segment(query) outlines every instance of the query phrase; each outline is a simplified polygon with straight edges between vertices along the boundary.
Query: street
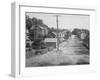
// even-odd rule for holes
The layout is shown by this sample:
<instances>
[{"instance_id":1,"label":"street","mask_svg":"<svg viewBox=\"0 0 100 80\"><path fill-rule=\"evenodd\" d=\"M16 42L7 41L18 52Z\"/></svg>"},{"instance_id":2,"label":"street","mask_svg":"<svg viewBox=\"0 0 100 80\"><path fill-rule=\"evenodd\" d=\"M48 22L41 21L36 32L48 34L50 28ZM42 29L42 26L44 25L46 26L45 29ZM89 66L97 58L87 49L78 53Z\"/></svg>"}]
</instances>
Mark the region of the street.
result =
<instances>
[{"instance_id":1,"label":"street","mask_svg":"<svg viewBox=\"0 0 100 80\"><path fill-rule=\"evenodd\" d=\"M53 51L50 51L45 54L36 56L37 57L32 57L28 59L26 59L26 67L31 67L40 66L44 66L59 65L68 65L83 64L89 64L89 50L85 48L82 44L82 41L78 39L75 35L72 35L69 39L59 44L59 50L58 52L55 48Z\"/></svg>"}]
</instances>

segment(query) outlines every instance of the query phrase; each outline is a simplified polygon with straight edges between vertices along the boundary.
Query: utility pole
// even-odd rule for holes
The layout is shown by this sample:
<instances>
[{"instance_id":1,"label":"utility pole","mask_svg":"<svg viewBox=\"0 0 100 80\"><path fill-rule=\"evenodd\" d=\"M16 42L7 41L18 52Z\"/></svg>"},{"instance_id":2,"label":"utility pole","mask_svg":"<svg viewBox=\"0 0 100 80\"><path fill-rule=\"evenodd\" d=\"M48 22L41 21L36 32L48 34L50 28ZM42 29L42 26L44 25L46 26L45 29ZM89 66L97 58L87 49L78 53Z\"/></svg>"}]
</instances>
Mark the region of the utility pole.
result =
<instances>
[{"instance_id":1,"label":"utility pole","mask_svg":"<svg viewBox=\"0 0 100 80\"><path fill-rule=\"evenodd\" d=\"M57 27L57 44L56 48L57 46L57 51L59 51L59 35L58 26L59 28L58 19L58 15L56 15L56 19Z\"/></svg>"}]
</instances>

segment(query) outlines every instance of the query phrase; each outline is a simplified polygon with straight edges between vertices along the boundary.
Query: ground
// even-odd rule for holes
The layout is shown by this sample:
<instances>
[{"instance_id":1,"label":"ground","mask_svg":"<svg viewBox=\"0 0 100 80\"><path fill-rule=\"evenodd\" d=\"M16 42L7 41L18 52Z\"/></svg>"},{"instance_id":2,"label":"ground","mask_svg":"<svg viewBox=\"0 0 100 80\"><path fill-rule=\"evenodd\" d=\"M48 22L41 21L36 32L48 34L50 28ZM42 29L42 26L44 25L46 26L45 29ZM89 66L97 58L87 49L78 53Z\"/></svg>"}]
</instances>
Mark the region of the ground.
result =
<instances>
[{"instance_id":1,"label":"ground","mask_svg":"<svg viewBox=\"0 0 100 80\"><path fill-rule=\"evenodd\" d=\"M45 54L36 56L35 57L27 58L26 61L26 67L42 66L49 66L53 65L51 66L58 65L69 65L84 64L89 64L89 50L82 45L82 41L78 39L75 35L72 35L69 39L61 43L60 43L59 47L59 51L58 51L55 49L52 50L54 51L50 51Z\"/></svg>"}]
</instances>

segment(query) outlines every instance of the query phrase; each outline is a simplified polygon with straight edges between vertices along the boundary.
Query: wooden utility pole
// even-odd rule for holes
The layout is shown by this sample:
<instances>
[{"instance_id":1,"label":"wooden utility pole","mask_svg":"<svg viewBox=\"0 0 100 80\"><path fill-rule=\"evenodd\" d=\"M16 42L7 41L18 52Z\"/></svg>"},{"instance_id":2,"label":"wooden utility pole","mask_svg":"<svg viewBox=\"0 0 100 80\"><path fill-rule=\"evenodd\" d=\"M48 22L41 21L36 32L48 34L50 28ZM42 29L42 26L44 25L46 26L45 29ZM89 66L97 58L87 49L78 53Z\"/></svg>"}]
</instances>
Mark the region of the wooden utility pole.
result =
<instances>
[{"instance_id":1,"label":"wooden utility pole","mask_svg":"<svg viewBox=\"0 0 100 80\"><path fill-rule=\"evenodd\" d=\"M56 48L57 46L57 51L59 51L59 36L58 25L59 27L58 22L58 15L56 15L56 19L57 27L57 44Z\"/></svg>"}]
</instances>

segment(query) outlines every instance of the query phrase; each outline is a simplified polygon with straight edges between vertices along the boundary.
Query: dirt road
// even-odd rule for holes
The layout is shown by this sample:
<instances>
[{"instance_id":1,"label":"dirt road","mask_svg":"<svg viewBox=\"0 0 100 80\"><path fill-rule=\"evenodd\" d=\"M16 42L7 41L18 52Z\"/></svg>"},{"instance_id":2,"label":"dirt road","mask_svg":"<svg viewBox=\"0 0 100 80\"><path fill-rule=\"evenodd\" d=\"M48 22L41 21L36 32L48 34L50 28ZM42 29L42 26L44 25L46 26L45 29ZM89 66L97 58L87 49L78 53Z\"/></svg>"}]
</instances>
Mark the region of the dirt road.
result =
<instances>
[{"instance_id":1,"label":"dirt road","mask_svg":"<svg viewBox=\"0 0 100 80\"><path fill-rule=\"evenodd\" d=\"M26 60L26 67L42 66L59 65L68 65L83 64L88 64L89 62L89 53L88 49L87 49L82 45L82 41L78 39L75 35L73 35L66 41L62 42L59 46L59 50L58 52L55 48L53 51L48 52L45 54L34 57L27 59Z\"/></svg>"}]
</instances>

